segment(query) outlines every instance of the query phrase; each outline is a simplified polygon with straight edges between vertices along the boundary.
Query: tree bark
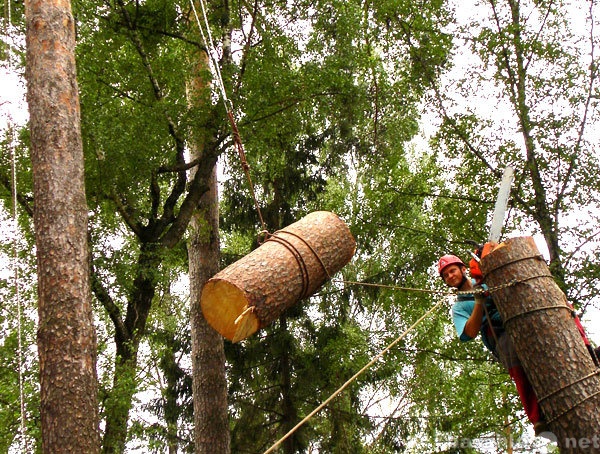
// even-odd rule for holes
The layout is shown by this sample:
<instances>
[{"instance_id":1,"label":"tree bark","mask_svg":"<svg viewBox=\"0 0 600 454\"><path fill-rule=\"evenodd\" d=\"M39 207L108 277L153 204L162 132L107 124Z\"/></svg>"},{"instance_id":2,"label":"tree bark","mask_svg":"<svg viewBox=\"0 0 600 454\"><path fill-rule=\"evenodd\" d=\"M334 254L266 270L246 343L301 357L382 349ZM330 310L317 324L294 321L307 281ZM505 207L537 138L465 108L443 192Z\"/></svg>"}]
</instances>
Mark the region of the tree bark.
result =
<instances>
[{"instance_id":1,"label":"tree bark","mask_svg":"<svg viewBox=\"0 0 600 454\"><path fill-rule=\"evenodd\" d=\"M235 342L245 338L274 321L288 308L314 293L327 279L337 272L351 260L356 248L356 243L346 224L335 214L323 211L311 213L300 220L277 232L257 249L220 272L207 283L203 291L201 303L204 315L210 324L225 337Z\"/></svg>"},{"instance_id":2,"label":"tree bark","mask_svg":"<svg viewBox=\"0 0 600 454\"><path fill-rule=\"evenodd\" d=\"M222 338L206 321L200 307L200 297L202 289L210 277L217 273L220 266L219 214L217 172L217 166L215 165L208 183L209 189L202 197L190 223L191 232L188 247L189 276L190 280L190 316L192 343L192 364L194 415L194 445L196 454L230 454L230 435L228 415L227 386L225 363L224 343ZM198 105L208 102L209 86L206 78L208 69L207 55L204 53L199 56L195 74L190 87L190 103ZM194 131L191 147L192 159L200 159L204 151L204 142L203 131Z\"/></svg>"},{"instance_id":3,"label":"tree bark","mask_svg":"<svg viewBox=\"0 0 600 454\"><path fill-rule=\"evenodd\" d=\"M481 268L506 329L534 389L551 430L556 436L560 451L567 453L600 452L600 377L573 319L574 314L564 294L557 285L531 237L512 238L482 259Z\"/></svg>"},{"instance_id":4,"label":"tree bark","mask_svg":"<svg viewBox=\"0 0 600 454\"><path fill-rule=\"evenodd\" d=\"M230 452L230 440L227 403L227 384L225 370L225 359L223 338L207 323L200 308L200 298L201 290L207 280L219 270L218 208L216 174L214 174L210 192L203 196L198 213L192 220L192 239L188 249L189 257L191 304L191 318L193 377L194 418L195 426L194 434L196 454L226 454Z\"/></svg>"},{"instance_id":5,"label":"tree bark","mask_svg":"<svg viewBox=\"0 0 600 454\"><path fill-rule=\"evenodd\" d=\"M100 445L97 400L96 341L91 304L87 234L87 208L84 185L84 163L80 124L80 112L74 52L75 42L74 23L69 0L53 1L27 0L26 5L27 37L26 77L28 85L27 98L30 112L31 146L35 201L34 222L36 233L39 326L38 331L38 346L40 365L40 406L43 451L55 453L98 453Z\"/></svg>"}]
</instances>

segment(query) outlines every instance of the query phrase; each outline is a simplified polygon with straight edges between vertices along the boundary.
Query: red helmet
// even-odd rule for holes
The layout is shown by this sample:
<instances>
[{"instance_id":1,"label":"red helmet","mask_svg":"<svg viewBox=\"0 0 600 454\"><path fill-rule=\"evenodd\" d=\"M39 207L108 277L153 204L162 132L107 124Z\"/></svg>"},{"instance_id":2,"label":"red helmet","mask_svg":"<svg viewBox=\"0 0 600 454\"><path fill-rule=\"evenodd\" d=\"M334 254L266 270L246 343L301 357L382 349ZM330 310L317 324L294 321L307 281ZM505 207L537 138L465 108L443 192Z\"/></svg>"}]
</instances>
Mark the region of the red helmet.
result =
<instances>
[{"instance_id":1,"label":"red helmet","mask_svg":"<svg viewBox=\"0 0 600 454\"><path fill-rule=\"evenodd\" d=\"M467 267L466 266L460 258L454 255L444 255L439 259L438 268L438 272L441 277L442 273L445 268L450 265L455 264L461 265L465 267Z\"/></svg>"}]
</instances>

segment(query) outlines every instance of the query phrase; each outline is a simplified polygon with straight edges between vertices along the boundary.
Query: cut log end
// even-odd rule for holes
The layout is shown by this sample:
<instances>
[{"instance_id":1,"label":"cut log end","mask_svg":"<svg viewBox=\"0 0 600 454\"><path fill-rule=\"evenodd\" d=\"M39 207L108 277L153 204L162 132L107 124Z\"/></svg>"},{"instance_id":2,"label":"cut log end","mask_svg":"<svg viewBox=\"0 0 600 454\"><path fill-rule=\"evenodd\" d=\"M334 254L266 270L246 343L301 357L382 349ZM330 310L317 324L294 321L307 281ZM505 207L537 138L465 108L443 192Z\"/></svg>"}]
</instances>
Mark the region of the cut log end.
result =
<instances>
[{"instance_id":1,"label":"cut log end","mask_svg":"<svg viewBox=\"0 0 600 454\"><path fill-rule=\"evenodd\" d=\"M350 261L355 251L356 243L349 229L340 217L331 212L319 211L309 214L300 220L275 233L259 247L219 272L205 284L201 297L202 312L209 324L226 338L234 342L244 339L263 327L268 326L280 317L288 308L315 292L329 277L337 272Z\"/></svg>"},{"instance_id":2,"label":"cut log end","mask_svg":"<svg viewBox=\"0 0 600 454\"><path fill-rule=\"evenodd\" d=\"M252 310L254 306L249 306L248 301L243 291L226 280L216 279L207 282L202 292L201 303L202 311L208 323L218 332L226 338L233 342L237 342L249 336L258 330L260 325L259 320Z\"/></svg>"}]
</instances>

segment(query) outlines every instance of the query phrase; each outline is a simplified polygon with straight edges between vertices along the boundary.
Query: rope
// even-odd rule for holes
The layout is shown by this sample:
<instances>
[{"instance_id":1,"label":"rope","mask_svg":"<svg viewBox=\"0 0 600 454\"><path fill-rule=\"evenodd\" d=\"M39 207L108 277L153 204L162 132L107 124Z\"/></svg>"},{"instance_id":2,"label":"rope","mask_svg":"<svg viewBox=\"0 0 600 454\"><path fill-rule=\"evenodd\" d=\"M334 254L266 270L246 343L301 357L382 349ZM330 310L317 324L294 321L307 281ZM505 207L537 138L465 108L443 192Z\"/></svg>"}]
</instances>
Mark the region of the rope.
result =
<instances>
[{"instance_id":1,"label":"rope","mask_svg":"<svg viewBox=\"0 0 600 454\"><path fill-rule=\"evenodd\" d=\"M20 408L20 441L22 452L29 452L26 430L26 415L24 390L23 355L22 308L20 293L19 272L18 265L18 227L17 178L12 119L9 111L7 124L8 144L11 164L11 168L12 222L13 233L12 256L13 275L15 294L15 299L17 308L18 361L19 388ZM5 22L4 33L9 44L8 55L8 69L12 72L12 44L9 32L12 22L12 6L10 0L5 0Z\"/></svg>"},{"instance_id":2,"label":"rope","mask_svg":"<svg viewBox=\"0 0 600 454\"><path fill-rule=\"evenodd\" d=\"M217 85L221 93L221 98L227 111L232 110L232 104L229 100L225 89L219 66L218 61L214 52L215 47L214 46L209 24L204 3L204 0L199 0L208 37L205 35L203 27L201 25L193 0L189 0L199 29L199 30L206 47L207 53L209 57L209 69L217 81Z\"/></svg>"},{"instance_id":3,"label":"rope","mask_svg":"<svg viewBox=\"0 0 600 454\"><path fill-rule=\"evenodd\" d=\"M21 443L25 452L28 452L28 443L26 433L26 416L24 390L23 357L22 308L20 293L19 273L18 264L18 233L17 188L16 161L14 153L12 131L12 127L9 122L8 128L9 132L9 145L11 165L12 207L13 240L12 249L13 274L15 294L15 299L17 306L17 326L18 348L18 365L19 385L20 407L20 423Z\"/></svg>"},{"instance_id":4,"label":"rope","mask_svg":"<svg viewBox=\"0 0 600 454\"><path fill-rule=\"evenodd\" d=\"M267 239L263 242L273 241L278 243L285 247L294 257L299 267L302 279L302 291L299 299L303 299L309 296L310 286L310 275L305 261L301 253L292 242L282 237L281 234L284 233L294 237L301 241L312 253L322 267L328 279L332 278L325 264L315 249L303 238L301 236L286 230L282 230L271 234L267 234Z\"/></svg>"},{"instance_id":5,"label":"rope","mask_svg":"<svg viewBox=\"0 0 600 454\"><path fill-rule=\"evenodd\" d=\"M310 285L310 279L308 269L304 260L301 254L293 244L287 240L281 237L274 234L265 241L274 241L284 246L293 256L295 258L300 270L302 279L302 291L299 299L303 299L308 296Z\"/></svg>"},{"instance_id":6,"label":"rope","mask_svg":"<svg viewBox=\"0 0 600 454\"><path fill-rule=\"evenodd\" d=\"M596 375L600 374L600 369L596 369L596 370L576 380L571 383L551 392L540 398L538 398L538 402L540 403L545 400L572 386L581 382Z\"/></svg>"},{"instance_id":7,"label":"rope","mask_svg":"<svg viewBox=\"0 0 600 454\"><path fill-rule=\"evenodd\" d=\"M386 284L382 284L334 279L332 282L337 282L349 285L356 285L377 287L395 290L408 291L442 295L450 296L465 295L480 295L489 293L493 293L506 288L511 287L531 279L531 277L520 280L513 279L506 283L493 287L487 288L489 289L476 288L469 290L443 290L427 289L399 286Z\"/></svg>"},{"instance_id":8,"label":"rope","mask_svg":"<svg viewBox=\"0 0 600 454\"><path fill-rule=\"evenodd\" d=\"M450 296L460 294L456 291L447 291L430 289L426 289L407 287L398 286L394 285L382 284L370 283L366 282L350 281L338 279L333 279L332 282L336 282L345 284L350 285L358 285L370 287L377 287L395 290L409 291L434 294L445 295ZM471 294L472 292L468 292Z\"/></svg>"},{"instance_id":9,"label":"rope","mask_svg":"<svg viewBox=\"0 0 600 454\"><path fill-rule=\"evenodd\" d=\"M554 417L550 419L546 420L547 424L550 424L560 418L585 402L590 399L598 395L600 395L600 391L596 391L596 392L590 395L583 398L566 410L560 413Z\"/></svg>"},{"instance_id":10,"label":"rope","mask_svg":"<svg viewBox=\"0 0 600 454\"><path fill-rule=\"evenodd\" d=\"M524 312L512 316L503 321L506 325L508 322L532 313L554 309L567 309L570 313L574 313L573 309L566 305L560 305L556 306L546 306L534 308Z\"/></svg>"},{"instance_id":11,"label":"rope","mask_svg":"<svg viewBox=\"0 0 600 454\"><path fill-rule=\"evenodd\" d=\"M338 395L344 390L358 377L406 336L411 331L423 321L428 316L436 310L442 305L443 301L440 301L430 309L416 321L406 330L362 368L349 379L327 399L309 414L267 450L262 454L268 454L270 453L285 440L290 436L301 426L313 416L322 409Z\"/></svg>"},{"instance_id":12,"label":"rope","mask_svg":"<svg viewBox=\"0 0 600 454\"><path fill-rule=\"evenodd\" d=\"M227 115L231 127L235 147L241 162L242 168L248 182L249 187L260 222L263 231L267 230L255 192L250 173L250 167L247 161L244 148L239 131L233 113L233 104L228 97L220 70L218 59L216 54L205 6L204 0L199 0L206 31L205 36L204 28L201 24L194 4L194 0L189 0L208 55L209 68L217 84Z\"/></svg>"}]
</instances>

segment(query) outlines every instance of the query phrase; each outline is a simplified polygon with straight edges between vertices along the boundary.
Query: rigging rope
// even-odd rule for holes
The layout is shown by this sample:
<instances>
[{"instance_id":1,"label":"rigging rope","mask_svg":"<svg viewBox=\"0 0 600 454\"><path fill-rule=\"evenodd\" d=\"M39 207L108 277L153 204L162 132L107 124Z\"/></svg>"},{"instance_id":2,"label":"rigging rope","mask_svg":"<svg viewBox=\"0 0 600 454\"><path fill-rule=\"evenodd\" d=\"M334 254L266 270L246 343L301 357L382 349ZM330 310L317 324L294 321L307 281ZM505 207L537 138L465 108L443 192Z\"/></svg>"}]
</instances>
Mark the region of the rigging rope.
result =
<instances>
[{"instance_id":1,"label":"rigging rope","mask_svg":"<svg viewBox=\"0 0 600 454\"><path fill-rule=\"evenodd\" d=\"M247 161L245 152L239 131L235 120L233 104L228 97L220 70L218 58L217 58L208 20L204 0L199 0L206 31L205 35L204 28L201 24L197 11L194 4L194 0L189 0L203 41L205 45L209 64L209 69L215 79L223 102L227 113L227 117L231 127L235 147L241 162L257 212L263 233L268 233L255 192L251 176L249 171L250 167Z\"/></svg>"},{"instance_id":2,"label":"rigging rope","mask_svg":"<svg viewBox=\"0 0 600 454\"><path fill-rule=\"evenodd\" d=\"M22 452L29 452L26 430L26 418L23 365L24 364L23 345L22 312L22 305L20 295L20 289L18 259L18 236L19 230L18 226L17 179L16 163L13 130L12 117L9 110L7 117L7 144L8 144L11 169L12 223L12 260L14 292L14 296L17 307L17 336L18 340L17 353L19 384L20 416L20 442ZM8 47L8 70L10 74L13 70L12 63L12 50L13 44L11 39L10 32L12 21L12 6L10 0L5 0L5 22L4 33Z\"/></svg>"},{"instance_id":3,"label":"rigging rope","mask_svg":"<svg viewBox=\"0 0 600 454\"><path fill-rule=\"evenodd\" d=\"M421 323L426 318L443 304L445 300L440 300L437 304L432 307L384 349L350 378L327 399L310 413L302 420L281 438L262 454L268 454L270 453L285 440L290 436L301 426L330 402L339 394L344 390L365 371L384 355L407 335L411 331Z\"/></svg>"},{"instance_id":4,"label":"rigging rope","mask_svg":"<svg viewBox=\"0 0 600 454\"><path fill-rule=\"evenodd\" d=\"M12 207L13 241L13 276L14 282L15 300L17 304L18 358L19 391L20 399L20 408L21 416L20 420L21 442L23 444L24 452L28 452L26 432L26 418L24 392L23 355L22 326L22 308L20 296L20 291L18 263L18 226L17 193L16 160L14 154L12 132L11 127L9 123L9 143L11 163L11 174L12 196L13 202Z\"/></svg>"},{"instance_id":5,"label":"rigging rope","mask_svg":"<svg viewBox=\"0 0 600 454\"><path fill-rule=\"evenodd\" d=\"M441 300L425 313L397 338L378 354L373 359L357 372L349 379L328 398L310 413L267 450L262 454L269 454L306 422L333 400L338 395L350 385L356 379L399 342L411 331L415 328L426 318L443 304L446 300ZM447 291L427 289L423 289L371 283L339 280L332 281L353 285L361 285L399 290L432 293L443 295L452 295L469 294L476 295L494 292L515 285L522 281L512 280L507 283L485 290L483 289L475 289L467 291Z\"/></svg>"}]
</instances>

